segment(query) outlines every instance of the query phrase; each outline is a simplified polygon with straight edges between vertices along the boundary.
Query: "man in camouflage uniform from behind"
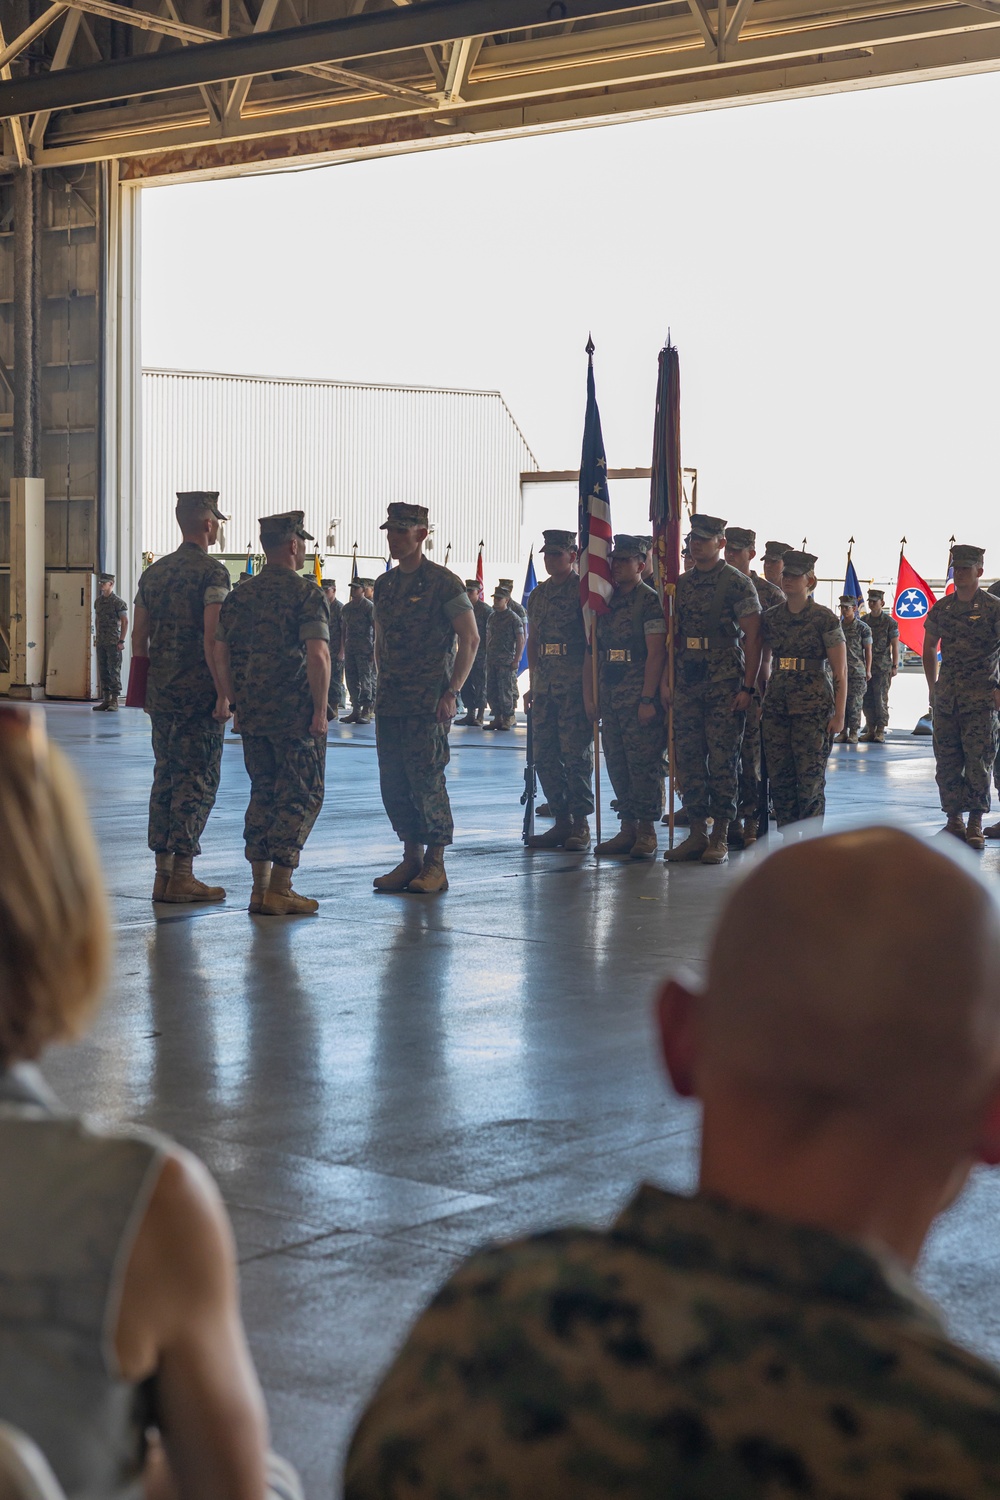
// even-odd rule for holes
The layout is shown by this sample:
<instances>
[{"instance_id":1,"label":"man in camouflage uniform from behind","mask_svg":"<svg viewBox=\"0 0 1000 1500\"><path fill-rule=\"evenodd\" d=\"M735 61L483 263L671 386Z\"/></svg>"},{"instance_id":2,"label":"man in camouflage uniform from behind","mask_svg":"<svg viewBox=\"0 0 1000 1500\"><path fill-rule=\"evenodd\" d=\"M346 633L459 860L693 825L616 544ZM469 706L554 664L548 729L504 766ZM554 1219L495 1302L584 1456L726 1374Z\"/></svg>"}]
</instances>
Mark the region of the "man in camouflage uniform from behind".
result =
<instances>
[{"instance_id":1,"label":"man in camouflage uniform from behind","mask_svg":"<svg viewBox=\"0 0 1000 1500\"><path fill-rule=\"evenodd\" d=\"M345 605L341 619L345 645L345 673L353 712L343 718L342 722L364 724L371 721L376 689L376 674L374 640L374 604L365 594L365 585L371 581L359 577L350 582L350 601Z\"/></svg>"},{"instance_id":2,"label":"man in camouflage uniform from behind","mask_svg":"<svg viewBox=\"0 0 1000 1500\"><path fill-rule=\"evenodd\" d=\"M922 664L930 693L937 782L948 831L979 851L984 847L983 815L990 810L992 775L998 751L997 711L1000 707L1000 599L978 586L983 572L984 548L957 543L952 549L955 592L938 600L926 615Z\"/></svg>"},{"instance_id":3,"label":"man in camouflage uniform from behind","mask_svg":"<svg viewBox=\"0 0 1000 1500\"><path fill-rule=\"evenodd\" d=\"M757 683L747 711L740 751L737 804L738 817L730 824L728 835L729 847L740 849L752 845L757 839L757 824L761 793L762 752L760 724L764 684L758 671ZM762 614L769 608L784 602L784 595L781 589L753 570L751 564L756 554L756 534L752 529L729 526L726 530L725 562L749 578L756 591Z\"/></svg>"},{"instance_id":4,"label":"man in camouflage uniform from behind","mask_svg":"<svg viewBox=\"0 0 1000 1500\"><path fill-rule=\"evenodd\" d=\"M323 578L321 586L330 611L330 641L331 673L329 703L332 718L336 719L346 706L345 665L345 643L342 618L345 605L336 595L336 580Z\"/></svg>"},{"instance_id":5,"label":"man in camouflage uniform from behind","mask_svg":"<svg viewBox=\"0 0 1000 1500\"><path fill-rule=\"evenodd\" d=\"M114 593L115 574L103 572L99 576L99 592L94 604L95 624L95 641L101 697L101 702L94 707L95 712L118 711L121 688L121 668L123 648L128 626L128 607L124 599Z\"/></svg>"},{"instance_id":6,"label":"man in camouflage uniform from behind","mask_svg":"<svg viewBox=\"0 0 1000 1500\"><path fill-rule=\"evenodd\" d=\"M862 742L872 741L883 744L889 720L888 700L890 686L898 671L899 655L899 635L898 626L891 613L885 610L884 590L868 589L868 611L865 621L872 634L872 659L871 676L864 695L863 708L866 724L859 737Z\"/></svg>"},{"instance_id":7,"label":"man in camouflage uniform from behind","mask_svg":"<svg viewBox=\"0 0 1000 1500\"><path fill-rule=\"evenodd\" d=\"M723 560L726 521L699 513L692 518L690 544L696 566L679 578L676 589L676 661L674 681L674 753L690 829L687 839L663 855L670 862L696 861L717 866L728 861L728 831L737 813L739 759L746 714L755 696L760 656L760 603L752 580ZM666 670L661 688L665 703L670 696ZM706 826L710 815L713 821L711 837Z\"/></svg>"},{"instance_id":8,"label":"man in camouflage uniform from behind","mask_svg":"<svg viewBox=\"0 0 1000 1500\"><path fill-rule=\"evenodd\" d=\"M403 859L395 868L372 882L376 891L436 894L448 889L443 850L453 841L453 821L444 772L449 760L449 734L460 692L477 653L478 637L472 603L461 579L423 555L429 528L428 509L415 504L392 502L383 528L396 566L376 579L375 614L378 679L375 712L380 788L386 812L403 847Z\"/></svg>"},{"instance_id":9,"label":"man in camouflage uniform from behind","mask_svg":"<svg viewBox=\"0 0 1000 1500\"><path fill-rule=\"evenodd\" d=\"M315 539L304 529L302 510L260 518L260 542L268 560L261 572L244 581L223 606L218 628L221 674L238 720L251 791L244 824L245 852L254 880L248 911L267 916L315 914L319 903L294 891L290 882L324 799L330 669L328 603L313 577L302 577L307 542Z\"/></svg>"},{"instance_id":10,"label":"man in camouflage uniform from behind","mask_svg":"<svg viewBox=\"0 0 1000 1500\"><path fill-rule=\"evenodd\" d=\"M577 538L571 531L544 530L542 554L548 576L528 595L528 660L531 686L524 705L531 713L535 767L555 824L549 831L528 837L528 848L584 852L592 843L588 819L593 809L593 729L583 697L581 675L587 644L580 599L580 579L576 568Z\"/></svg>"},{"instance_id":11,"label":"man in camouflage uniform from behind","mask_svg":"<svg viewBox=\"0 0 1000 1500\"><path fill-rule=\"evenodd\" d=\"M1000 1495L1000 1371L949 1340L942 1319L910 1275L930 1226L979 1162L1000 1160L1000 940L994 894L940 851L900 831L877 828L795 842L759 863L733 888L711 944L704 987L668 978L658 995L658 1038L677 1095L700 1095L704 1114L698 1189L690 1198L643 1184L609 1229L562 1227L477 1251L453 1274L414 1325L356 1428L346 1462L344 1500L427 1500L474 1495L499 1500L780 1500L971 1500ZM880 982L846 1000L843 974L863 973L877 951ZM757 949L781 954L777 966L747 963ZM967 983L954 985L956 955Z\"/></svg>"},{"instance_id":12,"label":"man in camouflage uniform from behind","mask_svg":"<svg viewBox=\"0 0 1000 1500\"><path fill-rule=\"evenodd\" d=\"M858 743L863 701L872 672L872 632L865 621L858 618L856 597L847 594L840 596L839 610L847 651L847 695L844 730L836 737L836 743Z\"/></svg>"},{"instance_id":13,"label":"man in camouflage uniform from behind","mask_svg":"<svg viewBox=\"0 0 1000 1500\"><path fill-rule=\"evenodd\" d=\"M473 607L479 638L479 645L474 663L462 689L461 698L465 711L463 717L456 720L456 725L467 727L482 727L487 703L487 648L486 631L492 608L484 601L482 586L478 579L466 580L466 590Z\"/></svg>"},{"instance_id":14,"label":"man in camouflage uniform from behind","mask_svg":"<svg viewBox=\"0 0 1000 1500\"><path fill-rule=\"evenodd\" d=\"M524 627L521 619L510 607L511 599L506 587L499 584L493 595L493 606L487 625L486 651L487 699L493 717L491 722L484 726L487 730L507 731L515 727L515 712L518 696L518 666L524 647Z\"/></svg>"},{"instance_id":15,"label":"man in camouflage uniform from behind","mask_svg":"<svg viewBox=\"0 0 1000 1500\"><path fill-rule=\"evenodd\" d=\"M993 777L994 787L1000 797L1000 745L998 745L998 752L994 762ZM985 838L995 839L1000 838L1000 821L983 829ZM989 586L987 591L991 596L1000 598L1000 579Z\"/></svg>"},{"instance_id":16,"label":"man in camouflage uniform from behind","mask_svg":"<svg viewBox=\"0 0 1000 1500\"><path fill-rule=\"evenodd\" d=\"M145 710L150 714L154 762L153 784L150 799L148 842L157 862L152 899L170 902L222 901L224 888L205 885L193 876L192 860L201 853L200 839L215 800L220 778L224 725L229 716L229 706L219 682L215 657L215 633L222 603L232 589L229 574L220 558L208 556L208 548L216 543L223 516L217 505L218 492L178 492L175 513L184 538L179 549L152 563L140 576L133 613L132 658L149 657Z\"/></svg>"}]
</instances>

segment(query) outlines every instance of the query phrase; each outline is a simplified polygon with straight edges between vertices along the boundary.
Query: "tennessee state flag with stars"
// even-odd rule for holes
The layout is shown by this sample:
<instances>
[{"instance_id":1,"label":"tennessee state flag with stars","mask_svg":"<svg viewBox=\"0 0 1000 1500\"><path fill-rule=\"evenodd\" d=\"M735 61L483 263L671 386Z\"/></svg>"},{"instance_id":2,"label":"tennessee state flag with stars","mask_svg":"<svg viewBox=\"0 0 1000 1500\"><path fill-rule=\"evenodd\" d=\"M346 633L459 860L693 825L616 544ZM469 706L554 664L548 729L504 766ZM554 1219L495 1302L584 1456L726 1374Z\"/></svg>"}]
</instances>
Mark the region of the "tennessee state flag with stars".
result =
<instances>
[{"instance_id":1,"label":"tennessee state flag with stars","mask_svg":"<svg viewBox=\"0 0 1000 1500\"><path fill-rule=\"evenodd\" d=\"M891 614L898 624L900 640L919 655L923 650L925 618L937 600L929 585L916 572L901 553L896 591Z\"/></svg>"}]
</instances>

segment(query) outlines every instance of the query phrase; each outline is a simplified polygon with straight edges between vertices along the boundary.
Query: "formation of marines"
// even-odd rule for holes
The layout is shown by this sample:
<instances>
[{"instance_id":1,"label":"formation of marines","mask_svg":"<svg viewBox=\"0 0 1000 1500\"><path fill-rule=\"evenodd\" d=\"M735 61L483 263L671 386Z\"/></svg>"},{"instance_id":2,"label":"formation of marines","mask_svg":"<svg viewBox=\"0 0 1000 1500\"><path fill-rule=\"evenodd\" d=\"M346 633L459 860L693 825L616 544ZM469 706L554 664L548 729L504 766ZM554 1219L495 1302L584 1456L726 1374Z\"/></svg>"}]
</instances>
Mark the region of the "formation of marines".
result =
<instances>
[{"instance_id":1,"label":"formation of marines","mask_svg":"<svg viewBox=\"0 0 1000 1500\"><path fill-rule=\"evenodd\" d=\"M478 580L463 580L423 555L430 524L425 506L391 503L383 527L394 566L376 580L355 579L346 607L336 597L336 582L302 576L309 534L301 510L263 517L259 529L266 565L233 590L227 568L210 553L224 519L215 491L177 495L181 547L142 572L133 610L132 656L149 658L146 693L154 755L148 838L156 866L152 899L170 902L221 901L226 891L196 879L192 865L219 786L224 725L234 719L251 787L243 841L253 880L248 910L263 916L314 913L319 902L292 889L292 879L324 800L327 726L343 706L342 669L351 695L351 723L375 722L381 800L403 850L398 864L372 882L377 893L437 894L449 888L444 858L455 832L446 783L450 731L464 694L464 724L502 730L514 726L521 655L526 644L536 769L554 824L526 841L530 849L583 853L592 846L594 726L598 723L619 829L593 849L598 857L654 859L663 807L668 712L673 708L675 773L688 834L662 856L669 863L725 864L731 850L757 841L764 771L778 828L824 816L826 767L833 742L884 741L889 686L898 669L899 633L878 589L869 590L867 616L859 621L854 597L841 596L839 618L814 600L816 556L772 540L765 547L762 577L755 572L756 533L704 514L694 515L674 599L675 657L669 670L664 611L647 577L651 538L620 534L613 539L610 608L597 616L593 651L584 626L574 532L547 529L541 549L547 576L528 598L527 620L504 578L487 607ZM937 779L948 832L979 849L1000 827L982 828L993 778L1000 791L1000 583L982 591L983 549L954 547L955 590L927 615L923 662L932 700ZM104 709L117 707L127 608L104 574L96 608Z\"/></svg>"}]
</instances>

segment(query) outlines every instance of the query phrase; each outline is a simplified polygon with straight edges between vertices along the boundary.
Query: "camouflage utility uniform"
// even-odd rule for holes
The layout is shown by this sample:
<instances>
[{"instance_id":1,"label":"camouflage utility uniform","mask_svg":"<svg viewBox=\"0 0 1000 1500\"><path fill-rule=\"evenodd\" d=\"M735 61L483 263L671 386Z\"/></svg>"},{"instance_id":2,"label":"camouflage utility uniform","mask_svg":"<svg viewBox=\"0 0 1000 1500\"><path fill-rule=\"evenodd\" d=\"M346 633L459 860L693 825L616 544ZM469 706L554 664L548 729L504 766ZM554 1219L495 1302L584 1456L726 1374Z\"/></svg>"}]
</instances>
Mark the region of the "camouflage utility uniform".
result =
<instances>
[{"instance_id":1,"label":"camouflage utility uniform","mask_svg":"<svg viewBox=\"0 0 1000 1500\"><path fill-rule=\"evenodd\" d=\"M854 621L841 621L846 643L847 665L847 692L845 722L845 729L857 731L860 727L863 703L868 681L865 647L872 644L872 632L867 622L855 617Z\"/></svg>"},{"instance_id":2,"label":"camouflage utility uniform","mask_svg":"<svg viewBox=\"0 0 1000 1500\"><path fill-rule=\"evenodd\" d=\"M307 676L307 640L329 640L329 605L314 580L286 568L268 564L257 574L245 580L223 605L217 635L229 648L235 707L251 789L244 829L247 860L272 862L294 869L323 803L326 737L309 733L313 714L312 696Z\"/></svg>"},{"instance_id":3,"label":"camouflage utility uniform","mask_svg":"<svg viewBox=\"0 0 1000 1500\"><path fill-rule=\"evenodd\" d=\"M361 595L344 605L341 620L344 636L345 661L344 667L352 708L357 713L370 713L375 699L376 683L374 640L374 603Z\"/></svg>"},{"instance_id":4,"label":"camouflage utility uniform","mask_svg":"<svg viewBox=\"0 0 1000 1500\"><path fill-rule=\"evenodd\" d=\"M127 618L128 606L122 598L112 592L108 597L99 594L94 603L95 625L95 638L100 688L103 695L117 699L121 692L121 664L122 660L121 633L121 622L123 617Z\"/></svg>"},{"instance_id":5,"label":"camouflage utility uniform","mask_svg":"<svg viewBox=\"0 0 1000 1500\"><path fill-rule=\"evenodd\" d=\"M778 826L824 815L826 770L832 743L828 727L835 705L835 691L826 650L845 641L840 620L828 609L811 600L795 615L784 603L765 611L762 622L762 643L772 651L771 670L762 712L762 735L767 762L771 797Z\"/></svg>"},{"instance_id":6,"label":"camouflage utility uniform","mask_svg":"<svg viewBox=\"0 0 1000 1500\"><path fill-rule=\"evenodd\" d=\"M998 751L994 763L993 776L995 789L1000 795L1000 743L998 743ZM994 597L1000 598L1000 580L996 580L988 589L987 592Z\"/></svg>"},{"instance_id":7,"label":"camouflage utility uniform","mask_svg":"<svg viewBox=\"0 0 1000 1500\"><path fill-rule=\"evenodd\" d=\"M641 1187L608 1232L570 1228L479 1251L457 1270L420 1317L354 1432L346 1463L344 1500L441 1500L446 1497L535 1500L572 1496L576 1500L770 1500L797 1495L822 1500L979 1500L1000 1495L1000 1375L991 1365L951 1343L935 1310L897 1262L855 1241L704 1197L682 1198L648 1185Z\"/></svg>"},{"instance_id":8,"label":"camouflage utility uniform","mask_svg":"<svg viewBox=\"0 0 1000 1500\"><path fill-rule=\"evenodd\" d=\"M608 612L597 616L597 643L599 666L599 709L601 721L601 741L608 773L616 796L618 817L623 822L653 822L662 815L664 796L663 752L666 740L665 722L659 708L652 723L641 724L638 715L643 689L648 637L666 634L666 624L656 591L639 581L633 590L614 589Z\"/></svg>"},{"instance_id":9,"label":"camouflage utility uniform","mask_svg":"<svg viewBox=\"0 0 1000 1500\"><path fill-rule=\"evenodd\" d=\"M684 808L691 818L732 822L737 812L738 767L746 714L733 711L733 699L742 687L745 664L739 624L740 618L761 613L755 582L722 560L710 571L694 569L680 576L676 590L676 658L674 704L674 750L677 774L684 793ZM744 810L752 817L756 812L756 802Z\"/></svg>"},{"instance_id":10,"label":"camouflage utility uniform","mask_svg":"<svg viewBox=\"0 0 1000 1500\"><path fill-rule=\"evenodd\" d=\"M487 707L487 633L488 623L493 611L490 605L480 599L473 604L477 627L479 634L479 644L475 660L461 692L462 703L468 713L481 717Z\"/></svg>"},{"instance_id":11,"label":"camouflage utility uniform","mask_svg":"<svg viewBox=\"0 0 1000 1500\"><path fill-rule=\"evenodd\" d=\"M486 658L487 700L492 714L499 723L513 720L518 697L517 680L520 651L518 647L519 638L523 636L524 627L521 619L508 605L507 609L492 609L486 628Z\"/></svg>"},{"instance_id":12,"label":"camouflage utility uniform","mask_svg":"<svg viewBox=\"0 0 1000 1500\"><path fill-rule=\"evenodd\" d=\"M756 818L759 810L761 790L761 724L762 704L759 692L754 692L746 715L740 753L738 801L740 816ZM780 588L752 570L749 576L757 594L761 612L784 602L785 596Z\"/></svg>"},{"instance_id":13,"label":"camouflage utility uniform","mask_svg":"<svg viewBox=\"0 0 1000 1500\"><path fill-rule=\"evenodd\" d=\"M1000 658L1000 599L979 588L972 600L964 604L955 593L939 599L926 616L925 629L940 640L941 663L939 677L933 693L933 736L937 780L942 808L949 817L965 812L987 813L991 804L990 783L998 748L998 728L993 693L998 685L998 662Z\"/></svg>"},{"instance_id":14,"label":"camouflage utility uniform","mask_svg":"<svg viewBox=\"0 0 1000 1500\"><path fill-rule=\"evenodd\" d=\"M223 563L192 542L184 542L176 551L152 563L140 576L135 603L147 611L149 622L149 667L145 707L150 717L155 771L150 799L148 844L154 852L196 856L201 853L200 839L218 792L224 727L212 717L218 695L204 652L204 609L223 602L231 591L231 580Z\"/></svg>"},{"instance_id":15,"label":"camouflage utility uniform","mask_svg":"<svg viewBox=\"0 0 1000 1500\"><path fill-rule=\"evenodd\" d=\"M885 730L889 723L888 697L892 678L892 644L899 639L898 623L886 609L877 617L869 614L864 621L872 634L872 674L865 691L862 709L869 728Z\"/></svg>"},{"instance_id":16,"label":"camouflage utility uniform","mask_svg":"<svg viewBox=\"0 0 1000 1500\"><path fill-rule=\"evenodd\" d=\"M347 696L345 681L345 662L340 653L345 650L346 641L343 623L344 601L335 597L332 601L328 599L330 638L331 672L328 703L335 716L347 706Z\"/></svg>"},{"instance_id":17,"label":"camouflage utility uniform","mask_svg":"<svg viewBox=\"0 0 1000 1500\"><path fill-rule=\"evenodd\" d=\"M574 570L563 583L547 577L529 595L527 610L530 632L538 650L532 680L532 724L535 767L554 819L580 821L593 812L593 727L585 711L581 679L587 644L580 603L580 578Z\"/></svg>"},{"instance_id":18,"label":"camouflage utility uniform","mask_svg":"<svg viewBox=\"0 0 1000 1500\"><path fill-rule=\"evenodd\" d=\"M461 579L443 567L423 558L415 572L405 572L397 566L375 581L375 624L378 644L379 670L375 706L376 736L381 793L386 812L401 842L448 846L453 840L453 822L444 773L449 760L449 724L437 722L438 701L447 689L457 650L453 622L462 612L473 608Z\"/></svg>"}]
</instances>

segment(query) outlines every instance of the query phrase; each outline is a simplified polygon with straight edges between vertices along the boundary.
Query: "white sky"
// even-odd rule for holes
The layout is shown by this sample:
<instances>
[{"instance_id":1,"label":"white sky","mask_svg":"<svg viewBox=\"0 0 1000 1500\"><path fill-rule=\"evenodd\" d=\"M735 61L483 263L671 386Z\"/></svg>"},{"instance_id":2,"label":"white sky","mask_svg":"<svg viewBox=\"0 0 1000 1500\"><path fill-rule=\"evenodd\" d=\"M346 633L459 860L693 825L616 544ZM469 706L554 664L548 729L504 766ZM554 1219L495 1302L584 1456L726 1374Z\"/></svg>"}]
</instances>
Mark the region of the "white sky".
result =
<instances>
[{"instance_id":1,"label":"white sky","mask_svg":"<svg viewBox=\"0 0 1000 1500\"><path fill-rule=\"evenodd\" d=\"M987 575L1000 572L997 498L1000 457L1000 212L996 151L1000 74L715 112L256 178L150 190L143 199L143 359L146 365L501 390L543 468L571 468L579 462L588 330L593 332L604 435L612 468L649 464L657 351L670 325L681 356L683 460L699 469L699 508L797 544L807 535L822 574L841 574L850 534L860 577L893 577L902 533L911 563L928 577L943 573L950 535L988 547ZM611 487L615 530L646 530L635 486L617 507Z\"/></svg>"}]
</instances>

